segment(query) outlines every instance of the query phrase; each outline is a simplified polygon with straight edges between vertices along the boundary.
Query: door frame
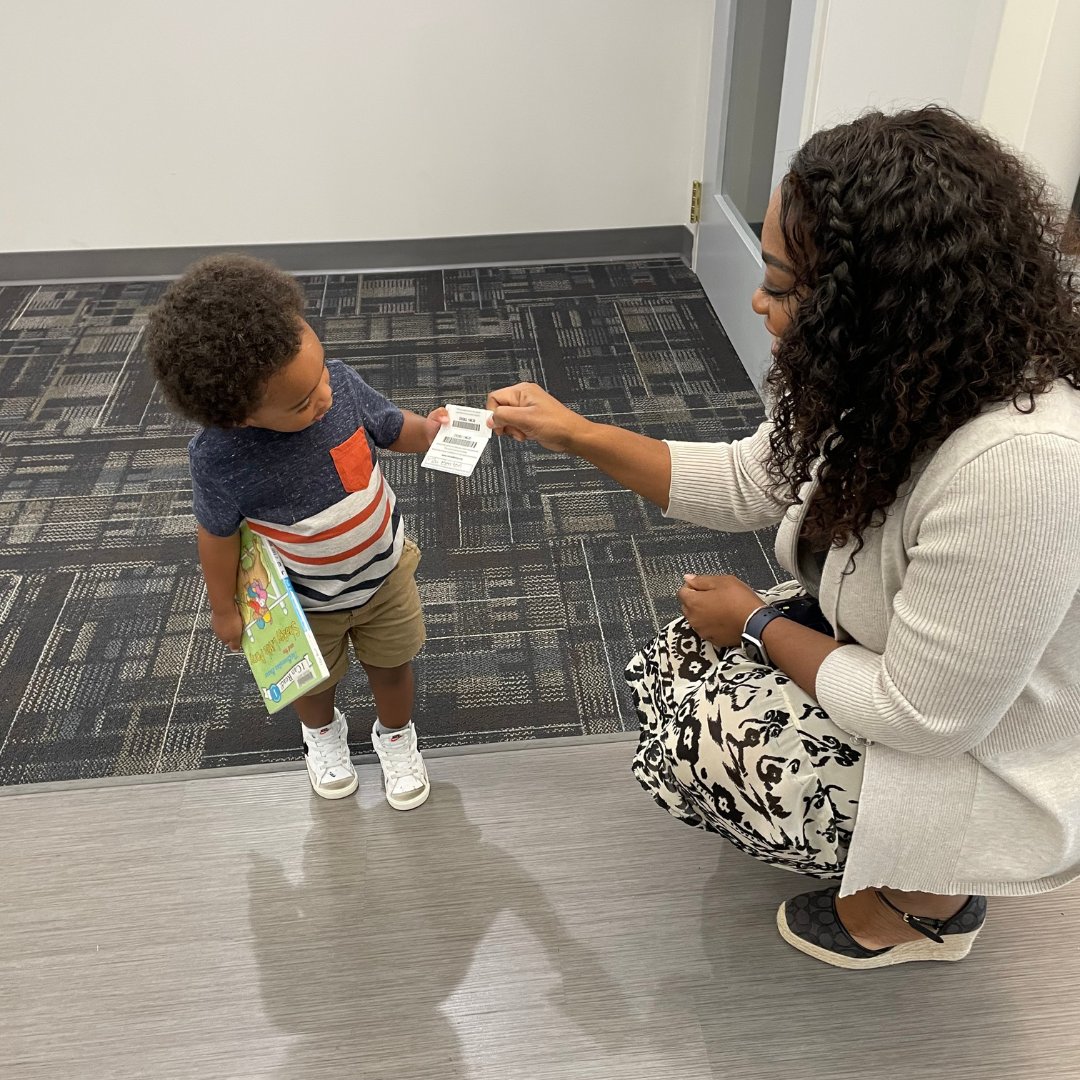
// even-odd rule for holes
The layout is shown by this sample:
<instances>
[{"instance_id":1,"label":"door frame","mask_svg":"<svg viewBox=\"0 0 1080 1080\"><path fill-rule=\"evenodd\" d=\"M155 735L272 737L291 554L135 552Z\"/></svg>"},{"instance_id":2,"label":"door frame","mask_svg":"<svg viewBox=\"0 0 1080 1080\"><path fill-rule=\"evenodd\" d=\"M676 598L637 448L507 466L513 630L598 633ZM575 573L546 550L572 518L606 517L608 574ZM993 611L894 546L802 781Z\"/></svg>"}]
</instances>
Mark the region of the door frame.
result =
<instances>
[{"instance_id":1,"label":"door frame","mask_svg":"<svg viewBox=\"0 0 1080 1080\"><path fill-rule=\"evenodd\" d=\"M750 308L751 297L763 274L758 240L728 197L721 191L734 40L735 0L716 0L715 6L700 219L696 233L692 265L750 379L759 392L771 361L770 340L761 320ZM791 0L791 6L772 180L774 187L786 170L788 160L809 133L829 0Z\"/></svg>"}]
</instances>

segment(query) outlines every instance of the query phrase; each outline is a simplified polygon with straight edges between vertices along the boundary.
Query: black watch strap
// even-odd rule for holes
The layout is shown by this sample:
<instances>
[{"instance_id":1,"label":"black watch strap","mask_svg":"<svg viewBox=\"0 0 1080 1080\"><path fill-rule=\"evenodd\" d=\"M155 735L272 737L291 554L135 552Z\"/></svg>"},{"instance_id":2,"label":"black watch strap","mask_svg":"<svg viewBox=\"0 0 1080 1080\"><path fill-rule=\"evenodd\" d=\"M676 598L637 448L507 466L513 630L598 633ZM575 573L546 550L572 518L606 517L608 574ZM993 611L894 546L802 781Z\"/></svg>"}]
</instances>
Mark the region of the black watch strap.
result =
<instances>
[{"instance_id":1,"label":"black watch strap","mask_svg":"<svg viewBox=\"0 0 1080 1080\"><path fill-rule=\"evenodd\" d=\"M742 638L748 652L753 653L752 659L768 664L770 661L762 640L762 635L768 624L776 618L784 617L784 612L772 605L764 605L751 613L747 620L743 631Z\"/></svg>"}]
</instances>

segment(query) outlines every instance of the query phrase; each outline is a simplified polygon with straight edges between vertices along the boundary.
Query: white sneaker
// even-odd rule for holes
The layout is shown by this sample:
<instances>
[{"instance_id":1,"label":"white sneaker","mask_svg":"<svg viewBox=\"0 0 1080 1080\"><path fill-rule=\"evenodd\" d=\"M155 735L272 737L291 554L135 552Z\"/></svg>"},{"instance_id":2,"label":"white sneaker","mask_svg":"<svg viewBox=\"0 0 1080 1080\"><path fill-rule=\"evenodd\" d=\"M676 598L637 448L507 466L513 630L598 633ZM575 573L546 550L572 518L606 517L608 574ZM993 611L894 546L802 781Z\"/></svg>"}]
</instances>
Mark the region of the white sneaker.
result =
<instances>
[{"instance_id":1,"label":"white sneaker","mask_svg":"<svg viewBox=\"0 0 1080 1080\"><path fill-rule=\"evenodd\" d=\"M387 802L395 809L404 811L416 808L426 801L430 792L430 784L425 764L418 749L415 727L411 722L406 727L380 735L376 724L372 732L372 741L383 771Z\"/></svg>"},{"instance_id":2,"label":"white sneaker","mask_svg":"<svg viewBox=\"0 0 1080 1080\"><path fill-rule=\"evenodd\" d=\"M341 712L335 708L333 721L325 728L318 730L303 726L303 750L310 783L316 794L326 799L341 799L353 794L358 788L358 777L351 760L347 741L348 731L346 722Z\"/></svg>"}]
</instances>

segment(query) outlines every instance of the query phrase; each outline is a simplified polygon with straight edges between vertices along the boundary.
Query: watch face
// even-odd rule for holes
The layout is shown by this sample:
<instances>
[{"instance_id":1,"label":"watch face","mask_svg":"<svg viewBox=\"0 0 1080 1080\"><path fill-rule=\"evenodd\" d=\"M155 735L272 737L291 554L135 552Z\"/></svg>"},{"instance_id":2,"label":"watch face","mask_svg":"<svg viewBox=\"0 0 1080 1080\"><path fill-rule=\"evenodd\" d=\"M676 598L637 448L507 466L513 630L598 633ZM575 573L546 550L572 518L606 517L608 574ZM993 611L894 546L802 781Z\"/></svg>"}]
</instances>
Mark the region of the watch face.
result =
<instances>
[{"instance_id":1,"label":"watch face","mask_svg":"<svg viewBox=\"0 0 1080 1080\"><path fill-rule=\"evenodd\" d=\"M752 662L763 665L767 665L768 661L763 648L759 642L744 635L742 639L743 650L747 656Z\"/></svg>"}]
</instances>

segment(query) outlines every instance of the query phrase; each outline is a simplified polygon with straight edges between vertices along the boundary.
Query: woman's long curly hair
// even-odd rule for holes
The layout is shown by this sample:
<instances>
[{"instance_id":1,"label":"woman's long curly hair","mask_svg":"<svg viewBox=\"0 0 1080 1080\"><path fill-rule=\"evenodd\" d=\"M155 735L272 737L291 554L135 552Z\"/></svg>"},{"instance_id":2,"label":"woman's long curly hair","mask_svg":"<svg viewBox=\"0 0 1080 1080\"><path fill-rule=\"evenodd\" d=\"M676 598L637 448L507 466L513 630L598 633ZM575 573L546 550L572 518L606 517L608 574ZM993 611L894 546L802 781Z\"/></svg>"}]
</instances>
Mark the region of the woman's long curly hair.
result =
<instances>
[{"instance_id":1,"label":"woman's long curly hair","mask_svg":"<svg viewBox=\"0 0 1080 1080\"><path fill-rule=\"evenodd\" d=\"M806 536L818 549L854 540L859 551L867 529L880 524L921 458L991 403L1012 401L1025 410L1060 377L1080 387L1080 310L1076 282L1059 247L1065 218L1050 197L1045 182L986 133L947 109L931 107L888 115L876 111L813 136L794 156L781 186L780 223L796 279L792 324L779 342L767 385L773 399L772 476L794 501L819 458L819 487L807 509Z\"/></svg>"}]
</instances>

